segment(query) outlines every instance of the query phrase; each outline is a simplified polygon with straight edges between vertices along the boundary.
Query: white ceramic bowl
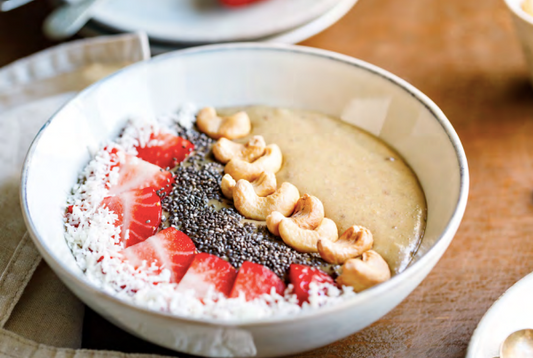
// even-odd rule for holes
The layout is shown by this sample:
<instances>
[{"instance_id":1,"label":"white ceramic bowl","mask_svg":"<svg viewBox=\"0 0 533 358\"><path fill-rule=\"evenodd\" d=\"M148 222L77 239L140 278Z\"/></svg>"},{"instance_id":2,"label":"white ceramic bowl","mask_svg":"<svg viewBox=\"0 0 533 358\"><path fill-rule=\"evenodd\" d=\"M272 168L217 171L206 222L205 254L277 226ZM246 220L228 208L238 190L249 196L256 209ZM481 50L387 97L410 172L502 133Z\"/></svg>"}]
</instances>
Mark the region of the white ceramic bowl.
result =
<instances>
[{"instance_id":1,"label":"white ceramic bowl","mask_svg":"<svg viewBox=\"0 0 533 358\"><path fill-rule=\"evenodd\" d=\"M522 8L523 0L504 0L511 13L517 36L521 44L530 76L530 80L533 84L533 16L525 12Z\"/></svg>"},{"instance_id":2,"label":"white ceramic bowl","mask_svg":"<svg viewBox=\"0 0 533 358\"><path fill-rule=\"evenodd\" d=\"M435 265L450 243L458 227L466 206L469 180L466 158L460 142L450 123L436 105L418 90L399 78L377 67L356 59L327 51L295 46L256 44L226 44L189 49L163 55L146 62L133 65L89 87L56 113L36 137L26 158L21 188L21 200L26 223L33 239L44 259L69 288L89 306L112 322L133 334L168 348L193 354L219 356L276 356L300 352L322 346L347 336L371 324L395 307L419 284ZM259 104L315 110L342 118L363 128L388 142L406 159L416 173L425 192L428 206L428 217L425 237L413 263L402 273L384 283L359 294L352 301L301 315L269 319L239 324L226 323L210 319L193 319L154 312L125 303L89 284L76 264L64 239L62 217L67 195L77 179L79 171L90 161L90 149L98 147L104 140L115 138L130 116L159 114L174 110L187 101L198 105L227 106Z\"/></svg>"}]
</instances>

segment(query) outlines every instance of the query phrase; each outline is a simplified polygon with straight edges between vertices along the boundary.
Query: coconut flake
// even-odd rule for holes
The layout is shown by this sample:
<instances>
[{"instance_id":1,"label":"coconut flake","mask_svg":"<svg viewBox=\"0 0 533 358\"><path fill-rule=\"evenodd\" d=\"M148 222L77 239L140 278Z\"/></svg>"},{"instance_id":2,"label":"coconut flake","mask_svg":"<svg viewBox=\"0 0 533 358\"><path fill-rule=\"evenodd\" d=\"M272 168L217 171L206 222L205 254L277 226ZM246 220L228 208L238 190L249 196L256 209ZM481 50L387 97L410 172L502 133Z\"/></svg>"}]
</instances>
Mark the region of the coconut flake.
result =
<instances>
[{"instance_id":1,"label":"coconut flake","mask_svg":"<svg viewBox=\"0 0 533 358\"><path fill-rule=\"evenodd\" d=\"M171 275L168 269L161 270L155 263L149 265L145 262L137 269L123 259L121 254L120 231L114 224L118 218L116 214L107 208L101 206L102 200L109 195L109 186L117 183L120 169L116 162L124 159L124 154L137 155L136 146L156 145L151 135L163 132L177 134L172 128L176 123L185 128L192 128L195 120L196 109L192 104L184 107L176 114L162 116L161 121L150 118L136 118L129 121L120 138L106 145L107 150L100 149L80 174L80 181L73 187L72 192L67 199L67 206L71 206L71 212L65 216L65 238L79 267L83 270L89 282L103 290L123 300L152 310L167 312L180 316L200 318L213 318L225 321L245 321L277 316L295 315L306 311L337 304L354 296L353 289L344 286L340 288L331 284L310 283L309 300L300 307L291 283L281 296L273 290L252 301L246 301L243 295L236 298L228 298L210 289L202 300L195 297L195 292L190 290L183 292L178 290L178 284L170 282ZM118 156L112 156L109 151L113 148L117 149Z\"/></svg>"}]
</instances>

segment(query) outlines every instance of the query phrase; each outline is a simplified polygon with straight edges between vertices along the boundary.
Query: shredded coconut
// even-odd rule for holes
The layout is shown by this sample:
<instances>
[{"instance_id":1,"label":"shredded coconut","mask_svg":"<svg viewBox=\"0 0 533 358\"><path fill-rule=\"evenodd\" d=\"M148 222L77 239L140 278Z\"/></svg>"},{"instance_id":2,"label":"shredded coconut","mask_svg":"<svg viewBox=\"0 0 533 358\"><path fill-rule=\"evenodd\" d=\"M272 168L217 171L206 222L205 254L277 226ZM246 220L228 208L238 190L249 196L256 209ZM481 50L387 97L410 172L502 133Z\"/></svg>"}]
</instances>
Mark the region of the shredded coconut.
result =
<instances>
[{"instance_id":1,"label":"shredded coconut","mask_svg":"<svg viewBox=\"0 0 533 358\"><path fill-rule=\"evenodd\" d=\"M79 179L67 201L68 213L65 217L65 238L79 267L83 270L89 282L103 290L123 300L152 310L168 312L180 316L203 318L209 317L226 321L231 320L253 320L267 317L293 315L306 311L337 304L356 295L351 288L344 286L340 289L334 285L310 283L309 288L309 301L300 306L291 283L282 296L273 291L252 301L246 301L243 296L229 299L208 289L206 295L201 300L195 297L195 292L189 291L183 292L178 290L178 284L170 282L171 274L168 269L160 269L154 261L149 267L145 260L141 267L135 268L123 259L120 252L123 248L120 238L120 228L114 225L118 215L101 205L102 200L109 195L109 187L117 183L119 172L117 161L124 160L124 153L136 156L135 146L156 145L150 135L162 132L175 134L171 124L176 123L185 128L191 128L194 122L195 107L189 106L184 108L177 114L163 116L161 120L146 118L132 119L116 142L107 144L105 148L97 152L94 157L81 173ZM111 156L110 152L113 148L117 149L118 156Z\"/></svg>"}]
</instances>

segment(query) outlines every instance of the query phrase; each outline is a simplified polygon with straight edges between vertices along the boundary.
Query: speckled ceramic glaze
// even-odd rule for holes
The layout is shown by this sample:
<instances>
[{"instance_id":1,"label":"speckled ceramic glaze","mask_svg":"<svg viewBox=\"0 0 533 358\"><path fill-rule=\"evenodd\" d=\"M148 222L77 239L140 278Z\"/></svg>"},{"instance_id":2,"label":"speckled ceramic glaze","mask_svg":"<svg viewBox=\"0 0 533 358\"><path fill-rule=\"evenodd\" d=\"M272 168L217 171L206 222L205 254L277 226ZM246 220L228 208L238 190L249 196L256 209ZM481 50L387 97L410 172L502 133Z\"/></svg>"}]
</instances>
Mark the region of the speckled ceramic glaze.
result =
<instances>
[{"instance_id":1,"label":"speckled ceramic glaze","mask_svg":"<svg viewBox=\"0 0 533 358\"><path fill-rule=\"evenodd\" d=\"M382 317L404 299L427 275L448 247L458 227L466 206L469 179L465 155L455 131L439 108L424 95L404 81L381 69L353 58L326 51L294 46L254 44L228 44L202 47L170 53L129 67L88 88L57 112L37 136L28 154L24 169L21 190L21 200L27 225L36 245L46 261L71 290L89 306L117 325L138 336L171 349L204 356L277 356L305 351L325 345L354 333ZM67 195L77 179L78 173L90 161L90 153L104 141L115 138L130 116L159 114L174 110L187 101L202 106L230 106L258 104L314 110L338 117L362 128L386 141L404 157L418 176L427 199L428 215L425 237L413 262L405 271L382 284L358 294L356 298L338 305L295 316L274 318L240 324L173 316L136 307L123 302L89 284L74 260L64 239L62 219Z\"/></svg>"}]
</instances>

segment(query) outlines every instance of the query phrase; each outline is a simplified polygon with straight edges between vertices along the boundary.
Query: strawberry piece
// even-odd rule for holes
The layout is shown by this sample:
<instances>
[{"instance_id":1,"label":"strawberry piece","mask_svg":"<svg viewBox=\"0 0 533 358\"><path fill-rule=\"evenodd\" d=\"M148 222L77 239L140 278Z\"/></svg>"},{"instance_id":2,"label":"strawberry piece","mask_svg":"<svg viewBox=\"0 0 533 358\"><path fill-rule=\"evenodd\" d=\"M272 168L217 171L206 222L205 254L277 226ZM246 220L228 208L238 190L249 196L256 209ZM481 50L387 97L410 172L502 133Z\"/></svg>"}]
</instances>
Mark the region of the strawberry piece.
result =
<instances>
[{"instance_id":1,"label":"strawberry piece","mask_svg":"<svg viewBox=\"0 0 533 358\"><path fill-rule=\"evenodd\" d=\"M300 306L305 302L308 302L309 294L309 284L312 282L319 284L322 283L327 283L335 285L334 280L327 274L321 270L317 268L312 267L305 265L291 264L289 270L289 279L294 287L294 291L299 301Z\"/></svg>"},{"instance_id":2,"label":"strawberry piece","mask_svg":"<svg viewBox=\"0 0 533 358\"><path fill-rule=\"evenodd\" d=\"M121 251L122 255L136 268L142 265L142 261L146 261L147 265L151 266L154 262L160 269L157 273L161 272L164 268L171 270L171 277L170 282L175 283L179 283L187 271L196 254L196 249L191 239L185 234L172 227L170 227L143 241Z\"/></svg>"},{"instance_id":3,"label":"strawberry piece","mask_svg":"<svg viewBox=\"0 0 533 358\"><path fill-rule=\"evenodd\" d=\"M110 188L110 194L115 195L124 192L136 189L152 188L156 191L167 194L172 190L172 185L175 181L171 172L163 170L157 166L134 156L126 155L119 165L119 174L118 183Z\"/></svg>"},{"instance_id":4,"label":"strawberry piece","mask_svg":"<svg viewBox=\"0 0 533 358\"><path fill-rule=\"evenodd\" d=\"M124 242L125 247L131 246L143 241L156 233L157 229L161 222L162 209L161 208L161 200L152 187L141 189L128 191L104 198L102 204L119 216L114 225L121 228L121 241Z\"/></svg>"},{"instance_id":5,"label":"strawberry piece","mask_svg":"<svg viewBox=\"0 0 533 358\"><path fill-rule=\"evenodd\" d=\"M229 297L234 298L238 297L240 294L244 294L246 300L249 301L253 300L264 294L270 294L273 287L278 294L282 295L285 290L285 285L279 277L273 272L267 268L259 264L245 261L239 270Z\"/></svg>"},{"instance_id":6,"label":"strawberry piece","mask_svg":"<svg viewBox=\"0 0 533 358\"><path fill-rule=\"evenodd\" d=\"M195 258L184 277L179 284L177 290L183 292L193 289L197 298L204 298L207 294L210 288L219 293L228 296L232 288L236 275L236 271L229 263L218 257L207 253L199 253Z\"/></svg>"},{"instance_id":7,"label":"strawberry piece","mask_svg":"<svg viewBox=\"0 0 533 358\"><path fill-rule=\"evenodd\" d=\"M186 139L166 133L161 133L157 134L152 134L148 143L143 147L136 147L138 153L138 157L162 168L172 168L185 159L194 148L194 145Z\"/></svg>"}]
</instances>

